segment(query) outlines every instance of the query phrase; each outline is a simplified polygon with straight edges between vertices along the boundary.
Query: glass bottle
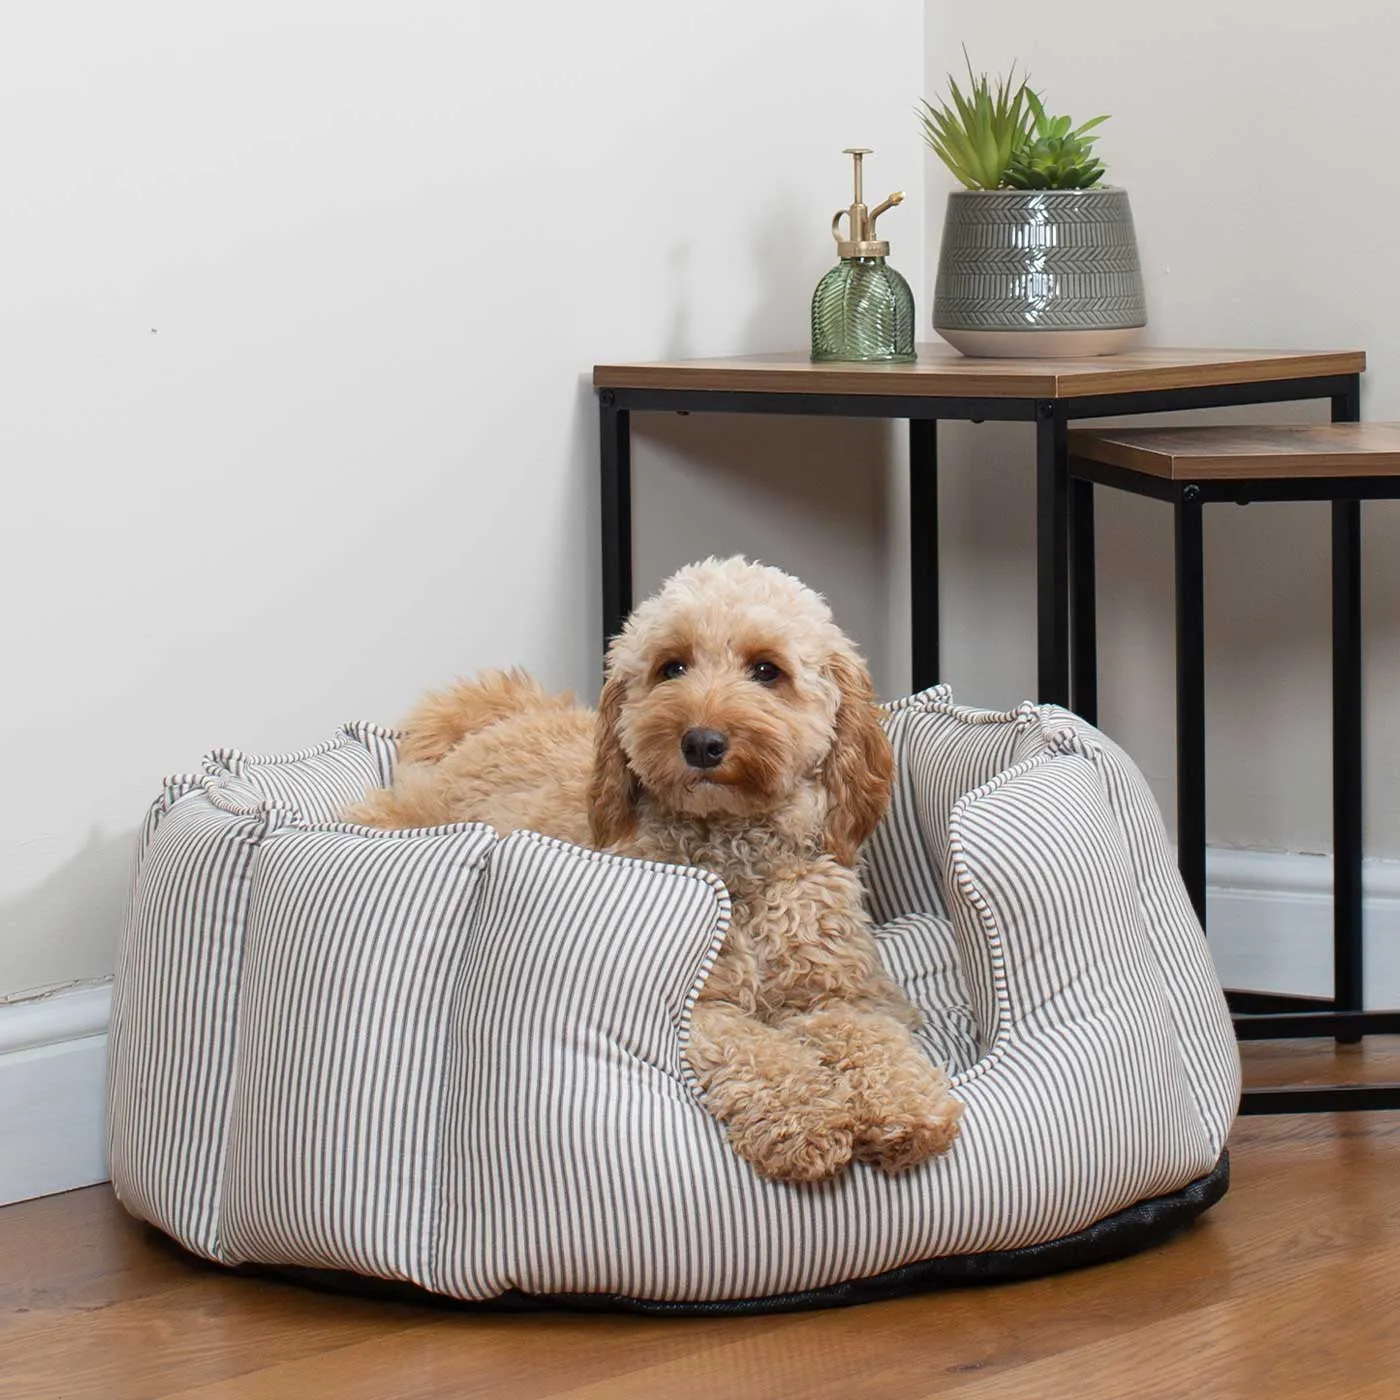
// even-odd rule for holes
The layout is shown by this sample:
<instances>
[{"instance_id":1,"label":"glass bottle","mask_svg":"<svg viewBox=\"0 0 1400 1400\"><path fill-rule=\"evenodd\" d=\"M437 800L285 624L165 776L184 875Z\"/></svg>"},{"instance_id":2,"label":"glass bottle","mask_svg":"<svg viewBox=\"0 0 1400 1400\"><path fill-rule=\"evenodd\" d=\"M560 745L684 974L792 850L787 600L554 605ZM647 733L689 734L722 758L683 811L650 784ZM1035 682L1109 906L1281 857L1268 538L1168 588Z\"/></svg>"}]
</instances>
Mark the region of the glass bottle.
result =
<instances>
[{"instance_id":1,"label":"glass bottle","mask_svg":"<svg viewBox=\"0 0 1400 1400\"><path fill-rule=\"evenodd\" d=\"M820 280L811 302L812 361L909 362L915 360L913 294L904 277L887 263L889 243L875 238L877 217L904 200L902 191L892 194L873 210L867 210L862 198L862 157L871 152L866 148L846 148L854 162L854 201L848 210L837 211L831 226L841 261ZM848 237L843 239L839 225L844 214L848 220Z\"/></svg>"}]
</instances>

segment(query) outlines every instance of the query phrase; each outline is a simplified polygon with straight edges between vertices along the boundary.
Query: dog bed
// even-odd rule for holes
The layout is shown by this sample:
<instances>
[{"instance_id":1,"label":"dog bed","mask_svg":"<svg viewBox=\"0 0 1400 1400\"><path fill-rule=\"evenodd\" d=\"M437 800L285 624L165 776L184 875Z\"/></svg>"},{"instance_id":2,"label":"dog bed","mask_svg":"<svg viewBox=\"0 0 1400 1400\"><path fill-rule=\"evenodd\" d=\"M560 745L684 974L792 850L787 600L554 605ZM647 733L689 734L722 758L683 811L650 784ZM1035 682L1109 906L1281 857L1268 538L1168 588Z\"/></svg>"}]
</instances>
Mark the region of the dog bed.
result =
<instances>
[{"instance_id":1,"label":"dog bed","mask_svg":"<svg viewBox=\"0 0 1400 1400\"><path fill-rule=\"evenodd\" d=\"M771 1183L738 1157L701 1103L683 1052L691 1006L726 934L729 895L714 875L584 850L527 832L503 838L479 824L387 832L336 823L335 814L393 773L393 733L355 724L315 750L272 758L217 750L199 774L169 780L144 825L116 982L110 1040L108 1143L112 1181L122 1205L200 1257L229 1266L279 1266L318 1281L352 1275L469 1302L739 1311L857 1301L942 1280L1019 1277L1123 1254L1159 1240L1211 1205L1226 1188L1225 1140L1239 1099L1239 1062L1227 1009L1144 779L1116 745L1065 711L1027 704L1004 714L958 707L941 687L887 707L898 768L895 803L866 850L866 882L885 964L925 1015L921 1038L966 1105L962 1135L948 1154L894 1178L862 1164L819 1186Z\"/></svg>"}]
</instances>

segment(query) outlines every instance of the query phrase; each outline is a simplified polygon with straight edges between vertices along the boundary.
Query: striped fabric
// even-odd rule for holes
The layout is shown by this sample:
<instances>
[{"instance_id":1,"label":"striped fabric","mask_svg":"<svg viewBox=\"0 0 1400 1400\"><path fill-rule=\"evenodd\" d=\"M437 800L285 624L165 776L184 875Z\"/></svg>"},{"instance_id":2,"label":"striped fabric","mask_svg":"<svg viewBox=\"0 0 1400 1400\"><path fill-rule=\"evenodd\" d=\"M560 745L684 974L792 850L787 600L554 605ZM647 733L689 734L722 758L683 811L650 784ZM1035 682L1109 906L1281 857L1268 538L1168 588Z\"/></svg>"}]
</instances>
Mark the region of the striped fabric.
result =
<instances>
[{"instance_id":1,"label":"striped fabric","mask_svg":"<svg viewBox=\"0 0 1400 1400\"><path fill-rule=\"evenodd\" d=\"M116 991L110 1082L112 1179L126 1207L210 1258L348 1268L475 1300L506 1293L598 1293L677 1301L761 1298L873 1275L922 1259L1020 1247L1063 1237L1138 1201L1180 1189L1216 1166L1238 1098L1238 1063L1229 1019L1146 784L1120 750L1065 712L1031 706L1000 714L958 708L941 689L890 707L900 795L870 850L866 873L883 961L924 1011L923 1045L951 1069L966 1110L963 1135L948 1155L896 1179L861 1165L819 1188L769 1183L736 1156L703 1106L683 1055L690 1009L727 928L728 896L712 875L588 852L524 832L501 841L483 827L380 834L324 821L348 800L342 743L279 761L216 757L202 777L169 784L147 825Z\"/></svg>"},{"instance_id":2,"label":"striped fabric","mask_svg":"<svg viewBox=\"0 0 1400 1400\"><path fill-rule=\"evenodd\" d=\"M1181 880L1159 809L1144 777L1120 747L1076 716L1055 707L1044 708L1046 727L1063 735L1062 750L1080 753L1093 764L1135 863L1141 917L1162 979L1159 989L1173 1019L1177 1041L1200 1112L1213 1141L1223 1146L1232 1124L1240 1091L1240 1064L1235 1036L1215 1033L1215 1027L1231 1025L1227 1005L1196 914Z\"/></svg>"},{"instance_id":3,"label":"striped fabric","mask_svg":"<svg viewBox=\"0 0 1400 1400\"><path fill-rule=\"evenodd\" d=\"M203 774L170 778L148 812L138 843L136 871L114 983L110 1029L107 1134L109 1166L116 1192L134 1213L160 1227L203 1256L220 1259L217 1201L227 1144L237 1016L255 857L269 831L284 824L330 817L369 788L391 778L396 749L392 731L357 723L344 726L329 742L293 755L254 757L226 748L206 757Z\"/></svg>"},{"instance_id":4,"label":"striped fabric","mask_svg":"<svg viewBox=\"0 0 1400 1400\"><path fill-rule=\"evenodd\" d=\"M107 1130L109 1169L116 1193L132 1213L155 1224L204 1257L217 1258L217 1201L228 1131L229 1088L234 1070L235 1028L253 864L260 843L282 816L274 808L221 806L198 779L173 780L149 813L114 984L110 1025Z\"/></svg>"},{"instance_id":5,"label":"striped fabric","mask_svg":"<svg viewBox=\"0 0 1400 1400\"><path fill-rule=\"evenodd\" d=\"M729 917L728 894L709 874L587 852L532 834L516 834L503 842L490 865L454 1028L453 1076L461 1095L446 1131L441 1188L442 1251L432 1288L455 1296L481 1299L515 1288L534 1293L595 1289L683 1298L711 1268L703 1238L717 1214L725 1216L724 1187L742 1196L745 1181L729 1162L714 1176L728 1152L717 1124L699 1106L683 1058L683 1040L698 986L722 944Z\"/></svg>"},{"instance_id":6,"label":"striped fabric","mask_svg":"<svg viewBox=\"0 0 1400 1400\"><path fill-rule=\"evenodd\" d=\"M204 772L229 799L255 805L266 802L299 814L309 823L332 823L369 789L390 784L397 753L395 732L369 723L357 722L344 725L328 743L286 755L248 755L235 748L216 749L204 759Z\"/></svg>"},{"instance_id":7,"label":"striped fabric","mask_svg":"<svg viewBox=\"0 0 1400 1400\"><path fill-rule=\"evenodd\" d=\"M956 931L949 919L931 914L907 914L880 926L876 932L877 947L883 966L919 1010L924 1022L914 1033L931 1059L956 1074L972 1067L980 1056L982 1043L978 1022L966 986Z\"/></svg>"},{"instance_id":8,"label":"striped fabric","mask_svg":"<svg viewBox=\"0 0 1400 1400\"><path fill-rule=\"evenodd\" d=\"M937 845L932 832L920 820L933 797L926 762L922 762L910 731L923 717L926 706L950 702L949 688L942 686L887 705L884 723L895 753L895 780L890 810L865 847L863 860L868 908L875 923L883 923L909 912L947 914L939 870L930 853Z\"/></svg>"},{"instance_id":9,"label":"striped fabric","mask_svg":"<svg viewBox=\"0 0 1400 1400\"><path fill-rule=\"evenodd\" d=\"M1212 1164L1221 1149L1197 1113L1146 931L1127 850L1092 765L1069 751L1027 760L959 801L953 814L949 874L992 951L996 974L999 1028L980 1063L958 1082L971 1112L977 1085L987 1083L1024 1133L1034 1124L1037 1162L1018 1166L1001 1227L1010 1237L988 1240L989 1247L1007 1247L1023 1229L1052 1238L1088 1223L1077 1215L1088 1199L1104 1214L1177 1187Z\"/></svg>"},{"instance_id":10,"label":"striped fabric","mask_svg":"<svg viewBox=\"0 0 1400 1400\"><path fill-rule=\"evenodd\" d=\"M228 1260L309 1263L415 1282L427 1276L431 1253L421 1225L433 1217L439 1136L450 1106L461 1101L445 1080L453 1034L453 1002L461 996L478 885L497 837L479 824L416 832L283 830L272 832L261 846L255 895L249 913L235 1038L258 1052L241 1058L234 1083L227 1165L221 1199L220 1255Z\"/></svg>"},{"instance_id":11,"label":"striped fabric","mask_svg":"<svg viewBox=\"0 0 1400 1400\"><path fill-rule=\"evenodd\" d=\"M894 809L869 843L865 858L868 895L873 919L883 923L911 913L935 911L951 915L967 977L970 1005L983 1043L990 1043L998 1029L990 946L955 900L950 908L945 894L950 820L957 800L1030 752L1040 752L1042 724L1037 709L1028 703L1006 713L955 707L945 686L888 706L887 725L897 758Z\"/></svg>"}]
</instances>

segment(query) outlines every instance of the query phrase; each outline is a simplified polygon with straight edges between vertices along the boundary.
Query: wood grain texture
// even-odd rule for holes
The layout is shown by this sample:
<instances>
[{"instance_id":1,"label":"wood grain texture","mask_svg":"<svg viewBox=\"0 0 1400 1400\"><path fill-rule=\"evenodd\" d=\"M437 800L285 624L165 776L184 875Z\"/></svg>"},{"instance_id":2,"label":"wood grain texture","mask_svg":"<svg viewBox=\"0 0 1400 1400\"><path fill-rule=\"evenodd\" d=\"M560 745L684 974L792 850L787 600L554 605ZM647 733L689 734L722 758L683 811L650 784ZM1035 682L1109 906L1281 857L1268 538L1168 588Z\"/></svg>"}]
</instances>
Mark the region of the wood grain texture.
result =
<instances>
[{"instance_id":1,"label":"wood grain texture","mask_svg":"<svg viewBox=\"0 0 1400 1400\"><path fill-rule=\"evenodd\" d=\"M1336 352L1153 348L1088 359L978 359L962 356L943 345L921 345L915 364L813 364L804 352L628 364L602 364L594 366L594 388L949 397L1072 398L1107 393L1244 384L1278 380L1362 373L1367 362L1364 351Z\"/></svg>"},{"instance_id":2,"label":"wood grain texture","mask_svg":"<svg viewBox=\"0 0 1400 1400\"><path fill-rule=\"evenodd\" d=\"M1326 1038L1252 1042L1246 1050L1247 1083L1252 1088L1294 1085L1360 1084L1400 1082L1400 1037L1372 1037L1352 1045L1337 1045Z\"/></svg>"},{"instance_id":3,"label":"wood grain texture","mask_svg":"<svg viewBox=\"0 0 1400 1400\"><path fill-rule=\"evenodd\" d=\"M1371 1382L1400 1373L1400 1333L1392 1308L1376 1304L1391 1297L1400 1264L1400 1246L1363 1251L1257 1292L1247 1326L1237 1304L1228 1300L1138 1329L1129 1337L1114 1337L1059 1353L1013 1373L961 1388L966 1400L1050 1400L1084 1395L1087 1377L1102 1395L1134 1396L1134 1400L1177 1400L1186 1395L1210 1396L1214 1400L1311 1400L1332 1394L1339 1367L1345 1367L1346 1383ZM1344 1356L1314 1331L1319 1294L1351 1312L1354 1318ZM1312 1345L1302 1350L1296 1344L1300 1331L1315 1338Z\"/></svg>"},{"instance_id":4,"label":"wood grain texture","mask_svg":"<svg viewBox=\"0 0 1400 1400\"><path fill-rule=\"evenodd\" d=\"M1392 476L1400 474L1400 423L1338 423L1317 425L1215 426L1097 431L1075 430L1069 433L1069 455L1171 480Z\"/></svg>"},{"instance_id":5,"label":"wood grain texture","mask_svg":"<svg viewBox=\"0 0 1400 1400\"><path fill-rule=\"evenodd\" d=\"M854 1309L738 1319L655 1319L558 1313L494 1315L350 1299L223 1273L188 1262L123 1215L104 1186L0 1210L0 1398L19 1400L457 1400L469 1397L569 1400L892 1400L939 1396L1098 1400L1236 1399L1396 1400L1400 1386L1400 1113L1246 1119L1232 1137L1234 1189L1204 1220L1155 1251L1113 1264L1022 1284L934 1292ZM1327 1041L1247 1045L1250 1083L1392 1076L1400 1059L1395 1040L1338 1051Z\"/></svg>"}]
</instances>

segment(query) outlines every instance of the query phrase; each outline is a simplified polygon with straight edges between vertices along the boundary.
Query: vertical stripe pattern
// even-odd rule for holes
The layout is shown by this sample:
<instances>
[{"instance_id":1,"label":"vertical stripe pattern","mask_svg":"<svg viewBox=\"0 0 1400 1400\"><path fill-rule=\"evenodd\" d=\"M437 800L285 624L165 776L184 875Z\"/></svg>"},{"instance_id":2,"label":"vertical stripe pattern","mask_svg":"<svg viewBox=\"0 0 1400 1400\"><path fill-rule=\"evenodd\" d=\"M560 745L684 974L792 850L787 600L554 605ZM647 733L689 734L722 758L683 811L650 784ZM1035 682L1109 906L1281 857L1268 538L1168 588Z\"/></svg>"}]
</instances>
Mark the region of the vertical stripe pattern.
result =
<instances>
[{"instance_id":1,"label":"vertical stripe pattern","mask_svg":"<svg viewBox=\"0 0 1400 1400\"><path fill-rule=\"evenodd\" d=\"M899 786L891 814L871 844L865 871L883 962L924 1013L923 1047L949 1067L966 1110L962 1137L946 1156L893 1179L861 1164L818 1188L770 1183L737 1157L701 1102L683 1054L692 1005L728 927L728 896L713 875L582 850L525 832L500 840L483 827L382 834L327 823L392 765L392 734L351 725L328 746L281 758L212 755L201 778L172 780L145 826L114 1004L109 1101L113 1178L127 1207L209 1257L354 1269L473 1299L508 1291L608 1293L660 1300L744 1299L820 1287L937 1256L1016 1248L1059 1238L1140 1200L1177 1190L1214 1167L1238 1099L1238 1060L1227 1014L1146 783L1119 749L1065 712L1027 705L1003 714L958 708L942 688L889 707Z\"/></svg>"},{"instance_id":2,"label":"vertical stripe pattern","mask_svg":"<svg viewBox=\"0 0 1400 1400\"><path fill-rule=\"evenodd\" d=\"M449 1003L467 960L476 886L496 838L488 827L466 826L416 832L282 830L270 834L260 850L256 888L249 914L237 1034L249 1051L240 1061L232 1114L228 1168L222 1198L222 1256L228 1261L313 1263L429 1285L429 1237L440 1128L445 1112L443 1073L449 1042Z\"/></svg>"},{"instance_id":3,"label":"vertical stripe pattern","mask_svg":"<svg viewBox=\"0 0 1400 1400\"><path fill-rule=\"evenodd\" d=\"M982 1062L957 1082L966 1094L982 1078L1000 1079L1007 1088L1033 1092L1035 1103L1023 1103L1019 1113L1039 1119L1045 1137L1038 1163L1011 1162L1016 1208L1023 1221L1060 1236L1127 1204L1162 1192L1206 1170L1217 1155L1197 1114L1160 986L1160 974L1143 924L1129 857L1093 765L1066 751L1029 759L958 802L951 822L949 872L967 909L980 921L993 956L1002 1028ZM1019 1074L1009 1074L1005 1054L1012 1047Z\"/></svg>"},{"instance_id":4,"label":"vertical stripe pattern","mask_svg":"<svg viewBox=\"0 0 1400 1400\"><path fill-rule=\"evenodd\" d=\"M169 787L148 818L114 983L108 1054L107 1125L109 1169L116 1194L131 1213L160 1227L203 1256L218 1258L217 1195L222 1173L236 1045L236 1023L253 865L260 842L281 816L272 808L229 809L215 804L197 780Z\"/></svg>"},{"instance_id":5,"label":"vertical stripe pattern","mask_svg":"<svg viewBox=\"0 0 1400 1400\"><path fill-rule=\"evenodd\" d=\"M1082 754L1094 765L1133 858L1143 921L1161 976L1159 991L1170 1010L1178 1044L1196 1094L1199 1112L1218 1151L1223 1150L1238 1106L1241 1087L1241 1067L1230 1015L1202 929L1180 875L1159 808L1143 775L1119 746L1081 719L1059 708L1045 707L1045 729L1061 736L1060 748Z\"/></svg>"},{"instance_id":6,"label":"vertical stripe pattern","mask_svg":"<svg viewBox=\"0 0 1400 1400\"><path fill-rule=\"evenodd\" d=\"M446 1134L441 1190L445 1230L438 1288L460 1296L484 1297L512 1288L545 1293L593 1287L603 1258L612 1289L686 1297L693 1267L705 1268L708 1189L701 1179L726 1152L720 1130L697 1103L682 1058L682 1043L698 983L718 952L728 921L728 896L720 882L706 873L601 855L528 833L504 840L491 861L455 1017L453 1082L458 1089Z\"/></svg>"}]
</instances>

